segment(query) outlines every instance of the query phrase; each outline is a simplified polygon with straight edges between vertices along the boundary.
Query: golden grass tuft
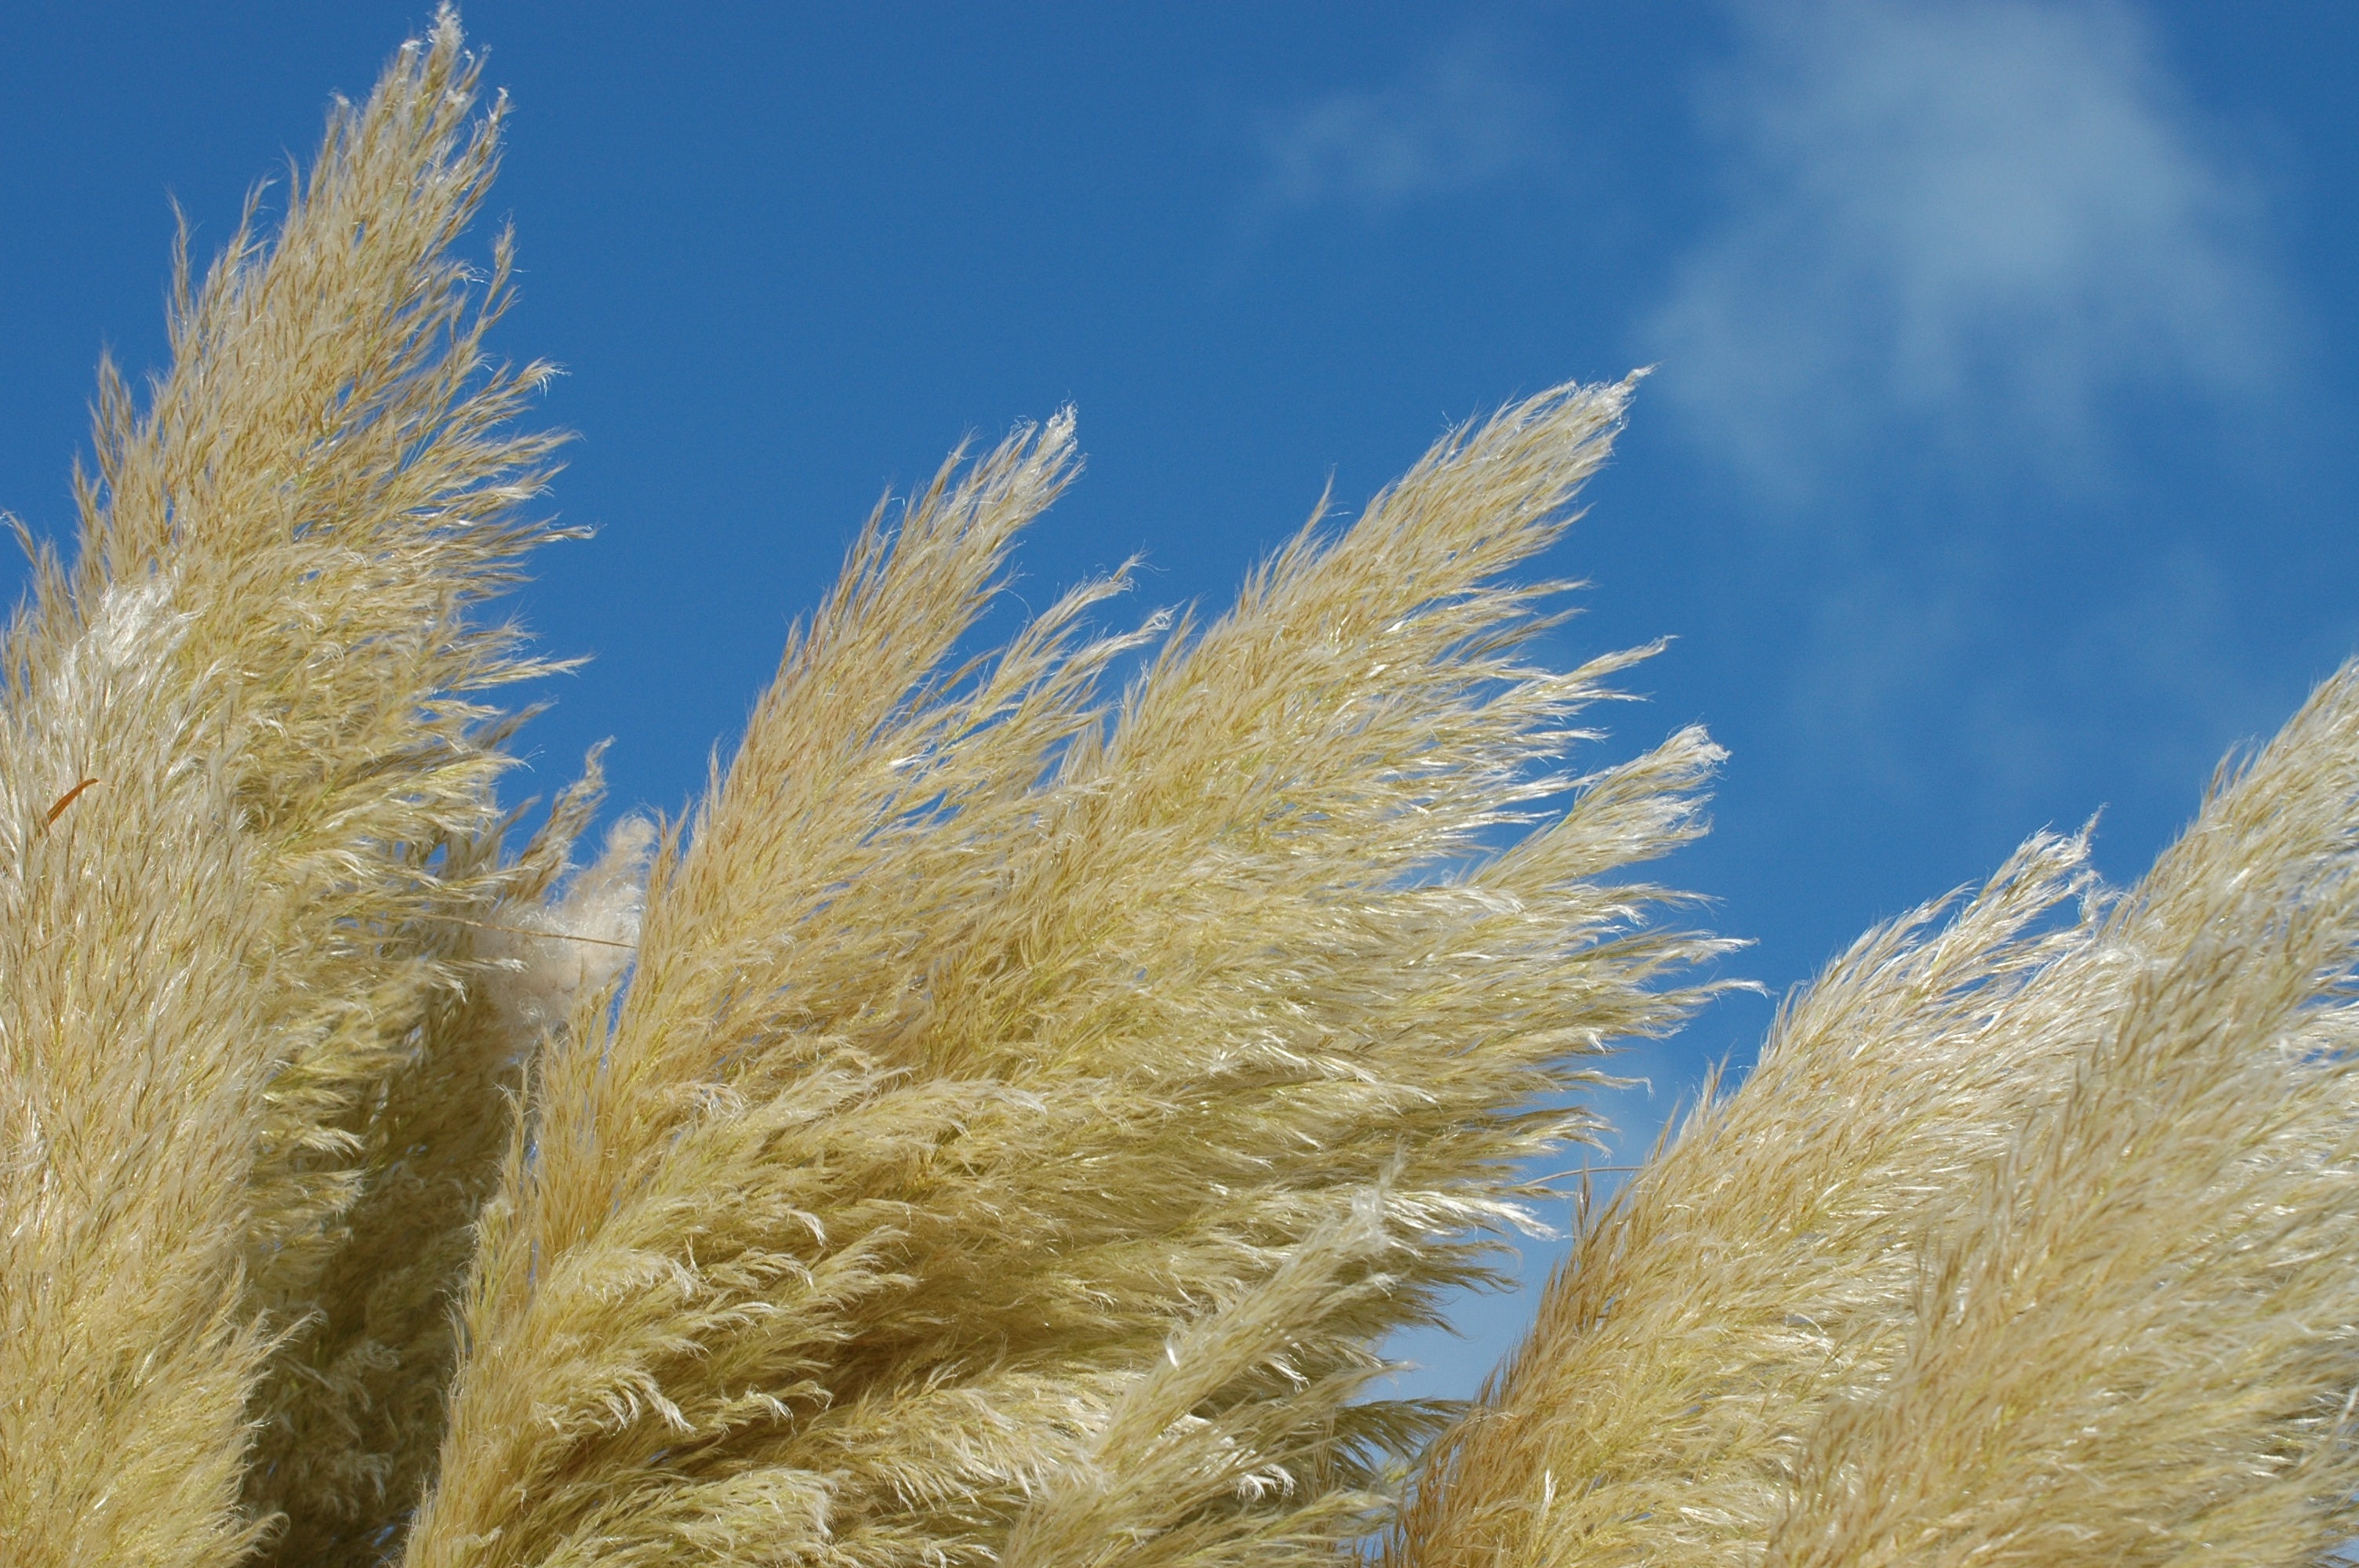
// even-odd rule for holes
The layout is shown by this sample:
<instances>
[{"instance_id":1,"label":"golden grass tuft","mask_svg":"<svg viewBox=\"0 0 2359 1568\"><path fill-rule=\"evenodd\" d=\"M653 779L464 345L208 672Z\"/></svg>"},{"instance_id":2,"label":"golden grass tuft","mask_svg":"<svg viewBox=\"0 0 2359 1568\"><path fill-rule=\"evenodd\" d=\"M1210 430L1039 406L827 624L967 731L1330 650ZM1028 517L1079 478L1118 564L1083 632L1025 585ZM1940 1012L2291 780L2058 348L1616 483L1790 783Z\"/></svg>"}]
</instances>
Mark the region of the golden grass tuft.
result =
<instances>
[{"instance_id":1,"label":"golden grass tuft","mask_svg":"<svg viewBox=\"0 0 2359 1568\"><path fill-rule=\"evenodd\" d=\"M1086 640L1075 618L1118 584L1086 584L983 664L950 668L1018 528L1060 491L1071 469L1070 418L1016 436L863 535L836 594L797 634L732 766L658 853L628 989L589 996L536 1068L529 1114L482 1227L449 1438L408 1551L412 1563L604 1562L809 1553L847 1563L1065 1561L1082 1541L1205 1563L1327 1548L1372 1526L1387 1474L1433 1423L1434 1411L1362 1397L1381 1337L1481 1271L1473 1233L1518 1223L1516 1163L1584 1130L1585 1113L1523 1108L1576 1082L1606 1037L1663 1028L1685 1003L1651 984L1711 944L1634 928L1649 891L1587 880L1689 834L1690 793L1717 754L1695 733L1582 786L1535 770L1572 739L1566 721L1624 657L1551 676L1518 661L1538 590L1488 580L1548 543L1620 413L1624 387L1552 392L1446 443L1339 536L1308 532L1260 572L1229 616L1169 638L1110 717L1095 695L1108 665L1153 633ZM1483 839L1571 789L1569 806L1503 854Z\"/></svg>"},{"instance_id":2,"label":"golden grass tuft","mask_svg":"<svg viewBox=\"0 0 2359 1568\"><path fill-rule=\"evenodd\" d=\"M506 240L484 287L447 251L473 214L494 167L499 112L469 125L475 79L447 15L429 41L406 49L366 104L336 111L321 157L266 243L253 211L199 286L179 266L168 369L139 396L102 366L94 475L80 479L82 547L71 569L38 552L33 589L5 639L6 714L0 733L0 1033L5 1038L0 1332L0 1526L13 1563L234 1561L272 1509L311 1514L320 1430L368 1399L366 1369L318 1363L332 1314L322 1286L356 1245L416 1245L353 1228L373 1164L397 1158L375 1122L390 1085L426 1055L473 961L456 916L532 892L561 848L504 864L496 851L502 727L473 694L535 671L508 632L470 618L549 529L518 514L539 489L555 440L507 429L546 373L491 364L482 345L505 293Z\"/></svg>"},{"instance_id":3,"label":"golden grass tuft","mask_svg":"<svg viewBox=\"0 0 2359 1568\"><path fill-rule=\"evenodd\" d=\"M1583 1232L1527 1341L1463 1424L1434 1451L1387 1560L1397 1563L2313 1563L2354 1532L2351 1417L2359 1368L2359 1141L2347 994L2359 940L2359 668L2345 668L2243 771L2224 775L2181 840L2127 893L2100 896L2083 868L2084 840L2037 838L1945 926L1930 908L1869 935L1783 1011L1756 1069L1733 1095L1706 1104ZM2077 921L2040 923L2077 893Z\"/></svg>"}]
</instances>

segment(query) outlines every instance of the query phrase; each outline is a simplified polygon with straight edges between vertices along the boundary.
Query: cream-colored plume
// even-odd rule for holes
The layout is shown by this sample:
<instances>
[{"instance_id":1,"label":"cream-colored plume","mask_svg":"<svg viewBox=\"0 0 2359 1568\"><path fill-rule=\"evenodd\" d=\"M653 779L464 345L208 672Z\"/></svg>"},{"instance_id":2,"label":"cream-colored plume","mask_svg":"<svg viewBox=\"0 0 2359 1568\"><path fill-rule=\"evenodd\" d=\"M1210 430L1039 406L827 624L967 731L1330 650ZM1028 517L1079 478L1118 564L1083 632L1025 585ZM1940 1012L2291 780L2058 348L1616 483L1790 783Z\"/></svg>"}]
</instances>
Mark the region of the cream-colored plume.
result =
<instances>
[{"instance_id":1,"label":"cream-colored plume","mask_svg":"<svg viewBox=\"0 0 2359 1568\"><path fill-rule=\"evenodd\" d=\"M1945 928L1930 910L1867 938L1784 1012L1749 1080L1701 1111L1585 1230L1528 1339L1474 1414L1433 1453L1389 1562L1426 1568L1464 1563L2312 1563L2354 1531L2351 1412L2359 1378L2359 1134L2348 989L2359 942L2359 672L2328 682L2252 765L2223 781L2182 840L2117 902L2085 896L2077 922L2042 921L2058 901L2090 891L2080 840L2037 839Z\"/></svg>"},{"instance_id":2,"label":"cream-colored plume","mask_svg":"<svg viewBox=\"0 0 2359 1568\"><path fill-rule=\"evenodd\" d=\"M529 1116L483 1226L441 1471L408 1543L412 1564L705 1561L1245 1563L1332 1551L1366 1529L1431 1412L1363 1397L1384 1334L1430 1315L1438 1290L1480 1273L1478 1233L1518 1222L1516 1163L1584 1130L1584 1113L1530 1108L1575 1083L1607 1038L1665 1027L1684 1003L1650 987L1710 944L1635 928L1650 890L1588 880L1690 834L1691 793L1718 754L1695 732L1583 785L1545 771L1621 656L1555 676L1518 662L1539 592L1491 580L1556 537L1571 492L1603 457L1625 387L1552 392L1447 441L1339 536L1307 533L1259 572L1228 617L1166 642L1110 719L1096 705L1100 676L1140 638L1082 639L1075 618L1117 585L1083 586L983 665L949 664L992 589L1011 535L1060 491L1071 468L1070 420L1016 437L863 535L835 596L797 635L732 767L657 859L636 968L623 995L592 994L536 1067ZM1544 821L1497 854L1486 834Z\"/></svg>"},{"instance_id":3,"label":"cream-colored plume","mask_svg":"<svg viewBox=\"0 0 2359 1568\"><path fill-rule=\"evenodd\" d=\"M94 475L81 481L82 547L71 569L46 556L5 642L6 709L0 733L0 1540L11 1565L233 1563L277 1510L313 1511L299 1469L268 1461L317 1390L299 1368L321 1324L322 1279L349 1241L351 1210L384 1146L371 1125L470 971L470 920L529 890L535 865L484 852L501 820L492 796L502 730L473 694L531 671L506 632L469 619L547 529L516 514L538 490L553 438L506 429L545 373L489 362L483 337L505 291L506 240L483 288L450 253L492 173L499 111L470 126L474 75L447 13L428 42L405 49L366 104L336 111L322 154L266 241L251 214L198 287L181 267L168 367L142 396L102 372Z\"/></svg>"}]
</instances>

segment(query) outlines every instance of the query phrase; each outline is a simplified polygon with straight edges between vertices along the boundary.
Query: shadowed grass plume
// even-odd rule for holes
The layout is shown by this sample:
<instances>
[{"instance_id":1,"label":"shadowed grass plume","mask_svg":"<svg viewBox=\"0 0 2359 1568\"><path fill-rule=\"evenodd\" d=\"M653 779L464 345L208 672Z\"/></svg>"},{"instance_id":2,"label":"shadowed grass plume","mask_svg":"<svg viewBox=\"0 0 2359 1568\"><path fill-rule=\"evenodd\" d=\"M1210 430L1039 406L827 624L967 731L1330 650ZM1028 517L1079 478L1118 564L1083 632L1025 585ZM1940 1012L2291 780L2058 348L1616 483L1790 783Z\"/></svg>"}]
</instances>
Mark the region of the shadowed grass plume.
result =
<instances>
[{"instance_id":1,"label":"shadowed grass plume","mask_svg":"<svg viewBox=\"0 0 2359 1568\"><path fill-rule=\"evenodd\" d=\"M1472 1410L1379 1397L1386 1336L1430 1322L1528 1215L1530 1162L1595 1128L1578 1100L1613 1041L1675 1027L1720 942L1649 924L1669 893L1615 877L1690 838L1717 751L1698 730L1588 777L1562 772L1584 709L1647 648L1552 673L1530 658L1561 584L1523 582L1617 431L1633 384L1556 388L1449 435L1346 527L1314 519L1219 613L1098 632L1125 578L1082 583L987 655L970 651L1020 532L1077 473L1071 415L1023 429L869 519L832 595L798 627L734 759L681 822L625 818L587 869L568 859L599 806L597 762L526 841L494 792L513 724L483 694L544 668L481 609L556 530L530 517L558 442L516 425L547 371L487 357L509 270L505 235L479 275L454 253L494 171L501 124L447 10L330 133L267 234L256 206L200 282L180 266L168 369L138 395L104 369L72 564L36 549L32 588L5 638L0 762L0 1556L13 1568L98 1563L521 1568L694 1563L1135 1568L1390 1561L1398 1564L2313 1563L2352 1530L2359 1152L2348 989L2358 931L2359 674L2337 676L2127 893L2096 888L2080 838L2036 838L1976 895L1872 933L1782 1011L1756 1069L1591 1214L1527 1342Z\"/></svg>"},{"instance_id":2,"label":"shadowed grass plume","mask_svg":"<svg viewBox=\"0 0 2359 1568\"><path fill-rule=\"evenodd\" d=\"M548 530L517 515L540 485L553 440L505 429L544 375L488 363L482 341L504 294L505 239L485 287L447 254L491 177L498 115L468 125L474 81L447 17L429 42L404 50L367 104L334 114L324 150L266 243L251 213L199 286L182 265L171 316L171 363L140 398L103 370L96 421L97 473L81 482L82 546L71 569L37 554L34 587L5 640L6 713L0 729L0 1112L7 1127L0 1208L0 1525L11 1563L232 1562L254 1539L261 1508L310 1509L311 1472L338 1466L313 1444L366 1380L354 1368L314 1368L340 1260L371 1243L353 1209L372 1168L396 1158L377 1123L392 1086L436 1047L470 960L472 920L546 883L562 849L554 840L507 864L497 854L501 724L471 694L533 672L508 633L468 619Z\"/></svg>"}]
</instances>

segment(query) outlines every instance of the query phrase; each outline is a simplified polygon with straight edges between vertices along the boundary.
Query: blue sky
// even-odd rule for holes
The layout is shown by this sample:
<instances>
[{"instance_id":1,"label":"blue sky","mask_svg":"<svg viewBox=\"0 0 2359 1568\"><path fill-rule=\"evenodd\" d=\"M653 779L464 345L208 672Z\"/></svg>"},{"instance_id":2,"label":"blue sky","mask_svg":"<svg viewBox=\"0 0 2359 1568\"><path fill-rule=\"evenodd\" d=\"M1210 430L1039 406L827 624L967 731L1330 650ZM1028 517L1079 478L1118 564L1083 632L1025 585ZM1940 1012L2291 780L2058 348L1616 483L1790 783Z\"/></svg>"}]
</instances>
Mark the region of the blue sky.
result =
<instances>
[{"instance_id":1,"label":"blue sky","mask_svg":"<svg viewBox=\"0 0 2359 1568\"><path fill-rule=\"evenodd\" d=\"M1986 872L2027 833L2104 812L2099 862L2126 880L2186 818L2219 756L2273 728L2359 641L2359 5L1995 0L1514 5L647 6L478 0L465 16L517 108L495 209L517 224L524 274L506 347L565 364L548 415L580 434L555 503L601 536L549 553L519 608L553 652L595 655L529 734L541 794L608 734L616 804L683 805L882 487L922 479L953 442L1076 403L1090 470L1022 553L1028 599L1142 553L1144 600L1217 602L1332 482L1350 505L1456 421L1556 382L1658 365L1586 520L1549 565L1593 581L1559 657L1672 635L1598 760L1701 719L1733 751L1710 839L1669 867L1749 949L1729 967L1782 991L1874 921ZM312 147L330 92L364 92L423 4L142 5L17 3L0 80L0 507L60 534L98 349L156 364L173 197L207 250L228 232L248 182ZM1770 1004L1736 998L1636 1063L1656 1087L1606 1108L1646 1130L1708 1060L1749 1058ZM1527 1309L1514 1298L1473 1309L1467 1345L1420 1344L1435 1388L1469 1390Z\"/></svg>"}]
</instances>

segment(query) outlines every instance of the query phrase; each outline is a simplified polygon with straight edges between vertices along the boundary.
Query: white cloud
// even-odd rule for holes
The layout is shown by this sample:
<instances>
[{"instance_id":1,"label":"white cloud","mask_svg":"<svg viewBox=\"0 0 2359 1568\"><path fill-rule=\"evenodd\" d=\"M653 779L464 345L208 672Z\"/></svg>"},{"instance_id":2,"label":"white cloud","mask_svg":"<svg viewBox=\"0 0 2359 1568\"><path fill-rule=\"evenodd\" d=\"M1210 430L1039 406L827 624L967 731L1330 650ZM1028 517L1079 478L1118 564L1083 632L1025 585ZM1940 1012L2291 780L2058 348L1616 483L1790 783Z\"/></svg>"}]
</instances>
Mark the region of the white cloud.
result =
<instances>
[{"instance_id":1,"label":"white cloud","mask_svg":"<svg viewBox=\"0 0 2359 1568\"><path fill-rule=\"evenodd\" d=\"M2249 182L2209 147L2174 96L2135 16L2114 4L2036 4L2022 0L1763 0L1745 12L1745 55L1711 84L1706 116L1734 154L1734 199L1726 222L1687 255L1647 336L1664 363L1663 390L1696 421L1696 434L1777 497L1808 500L1827 466L1872 438L1930 436L1952 466L2027 460L2066 481L2099 459L2109 399L2155 391L2228 401L2263 384L2282 357L2282 312Z\"/></svg>"},{"instance_id":2,"label":"white cloud","mask_svg":"<svg viewBox=\"0 0 2359 1568\"><path fill-rule=\"evenodd\" d=\"M1484 46L1463 42L1392 84L1374 90L1336 92L1264 121L1259 139L1265 167L1256 203L1265 210L1343 204L1378 217L1418 200L1469 189L1553 159L1557 144L1554 103L1548 94L1504 71Z\"/></svg>"}]
</instances>

